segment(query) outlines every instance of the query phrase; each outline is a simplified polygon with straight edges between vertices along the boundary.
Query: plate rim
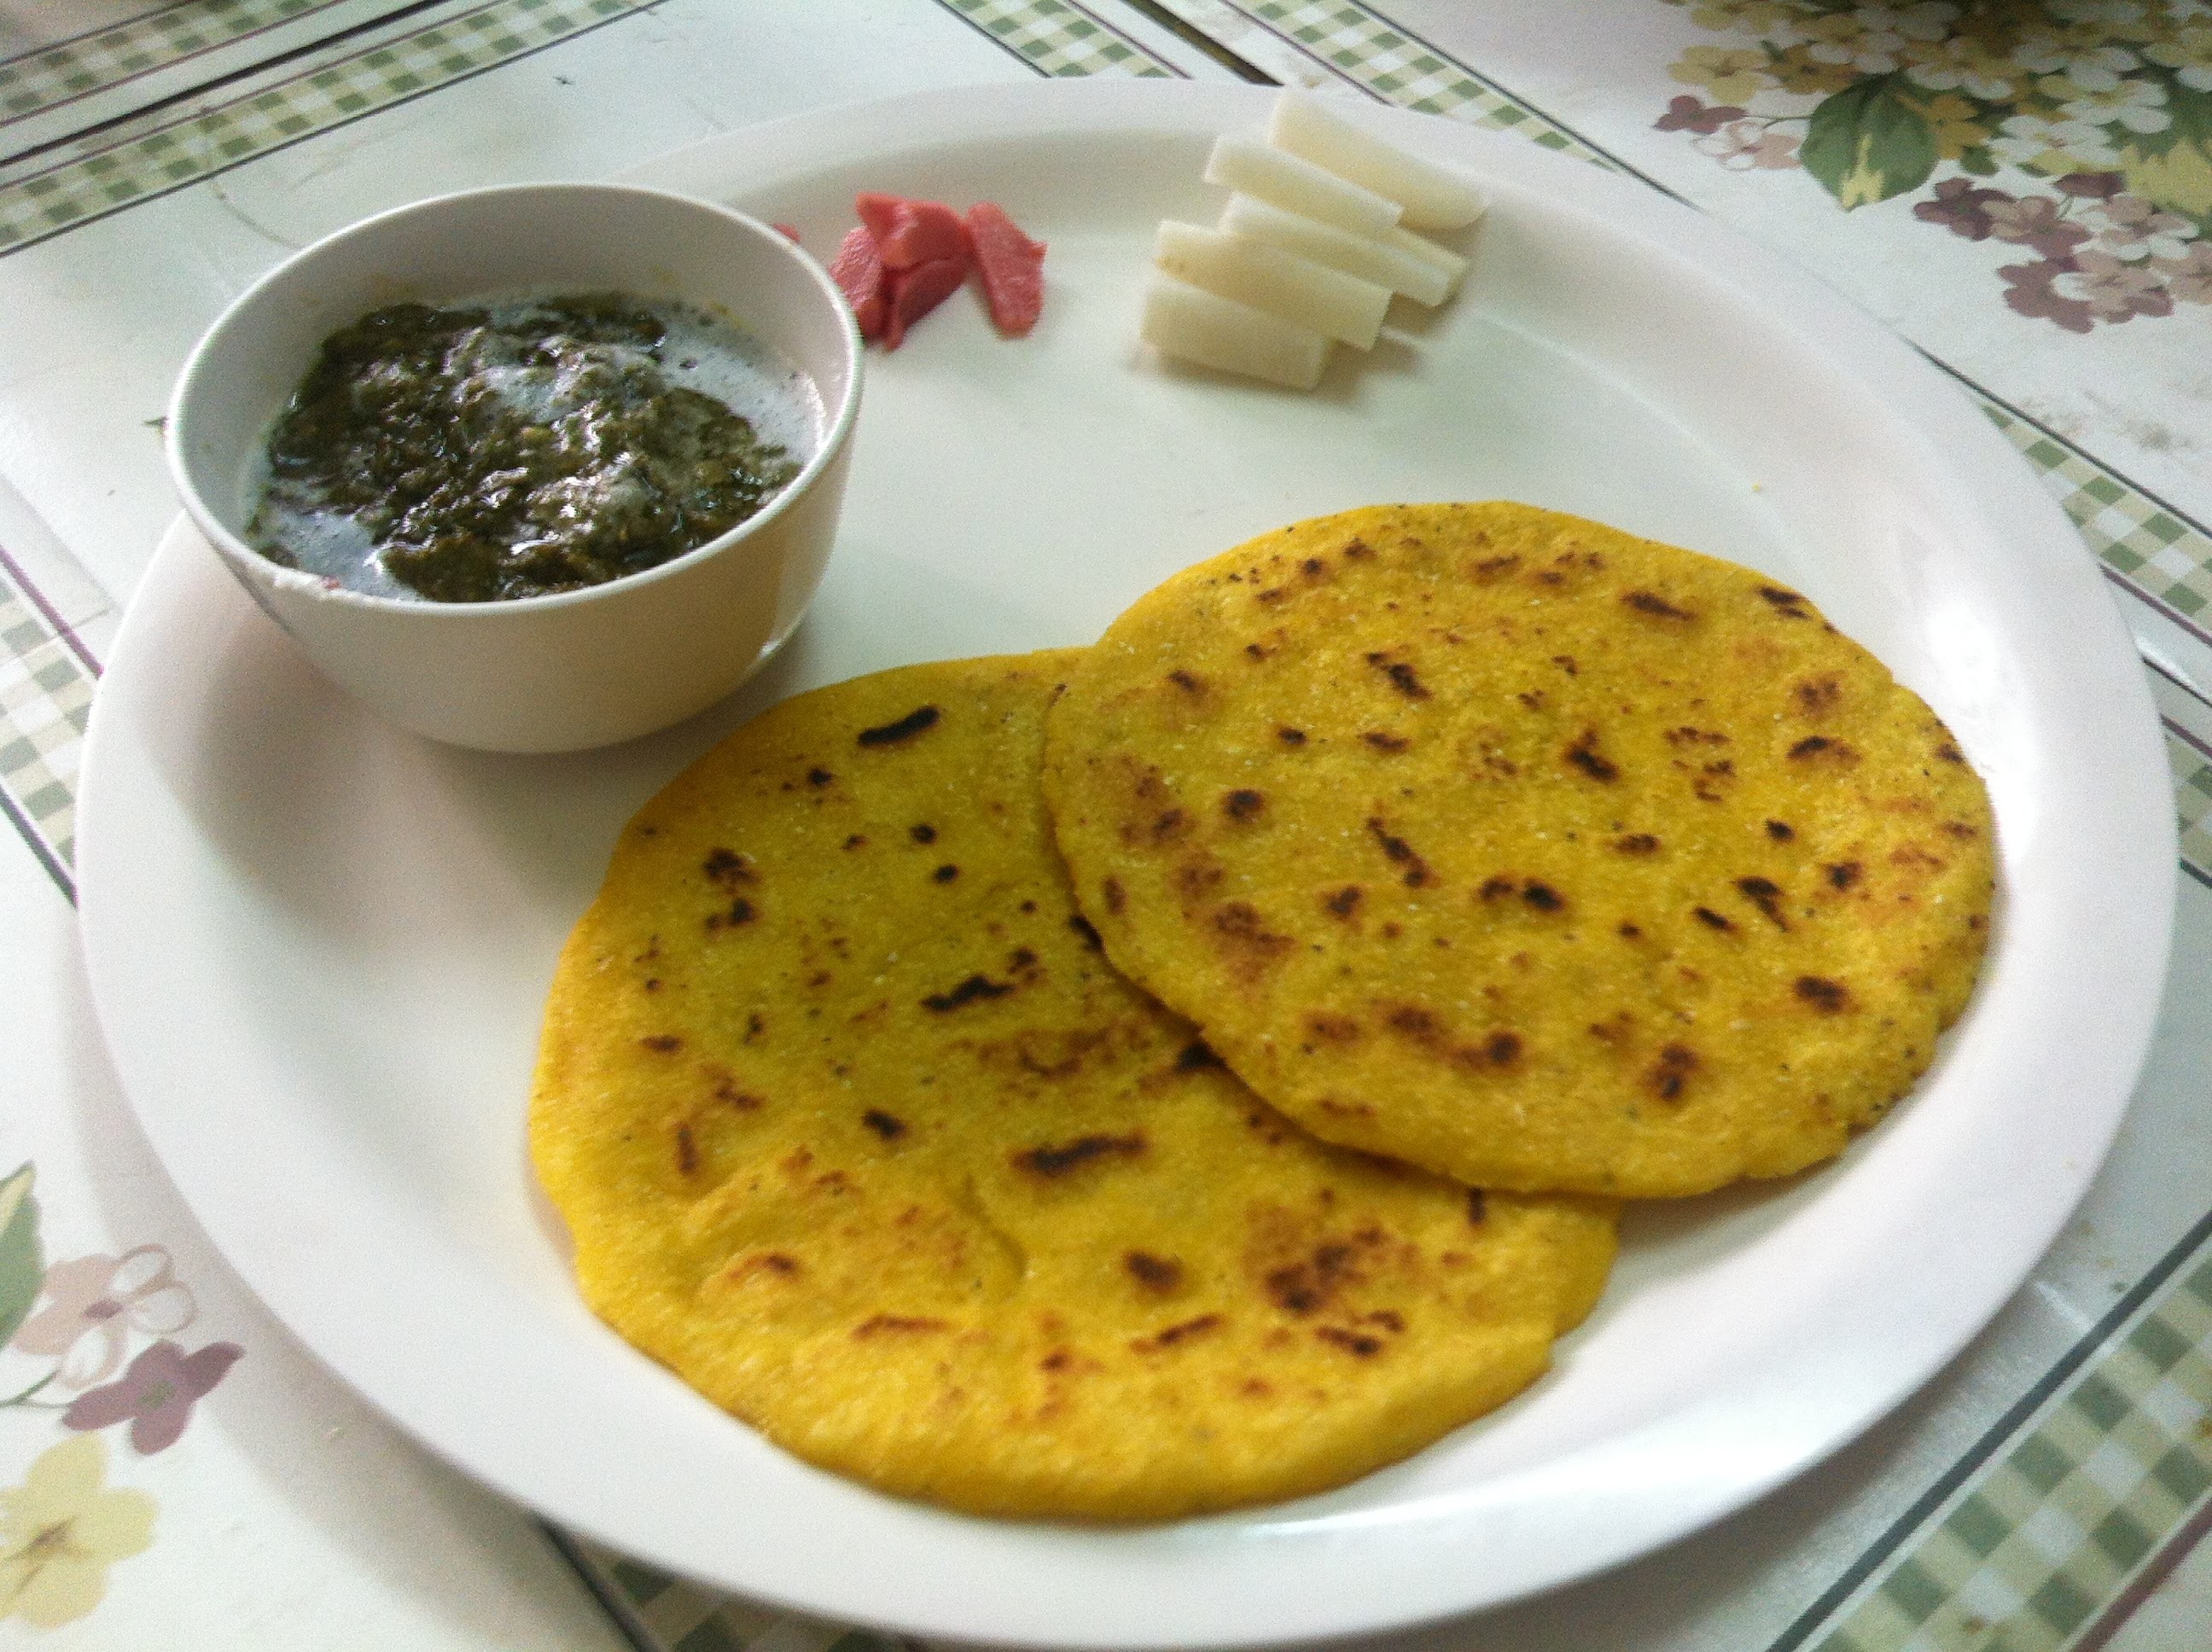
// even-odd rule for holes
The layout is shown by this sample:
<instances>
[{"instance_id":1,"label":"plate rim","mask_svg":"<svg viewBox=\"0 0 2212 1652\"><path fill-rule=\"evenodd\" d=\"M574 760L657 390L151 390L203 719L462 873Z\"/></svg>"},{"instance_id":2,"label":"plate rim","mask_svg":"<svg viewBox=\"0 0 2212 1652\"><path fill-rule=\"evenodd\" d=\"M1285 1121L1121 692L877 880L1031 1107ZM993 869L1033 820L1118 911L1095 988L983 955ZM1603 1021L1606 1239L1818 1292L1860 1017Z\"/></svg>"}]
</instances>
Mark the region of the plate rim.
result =
<instances>
[{"instance_id":1,"label":"plate rim","mask_svg":"<svg viewBox=\"0 0 2212 1652\"><path fill-rule=\"evenodd\" d=\"M1834 370L1854 383L1892 381L1901 374L1911 392L1912 417L1899 414L1899 426L1917 438L1966 452L1968 466L2004 466L2020 484L2006 498L2010 511L2034 530L2025 541L2036 555L2068 548L2081 565L2077 584L2097 596L2099 619L2084 622L2087 646L2111 677L2123 663L2134 672L2105 686L2135 701L2136 742L2154 757L2148 774L2162 783L2154 710L2127 633L2078 538L2021 458L1937 367L1826 286L1727 226L1650 190L1507 135L1479 132L1433 117L1377 107L1358 112L1383 129L1418 136L1443 125L1518 171L1551 176L1618 212L1631 231L1683 214L1698 224L1708 251L1718 256L1704 267L1755 296L1798 336L1838 332L1856 347L1854 356ZM954 1621L884 1616L822 1597L822 1589L780 1587L777 1579L750 1576L740 1581L653 1552L643 1557L720 1588L736 1588L786 1606L899 1631L1000 1642L1082 1646L1258 1644L1393 1629L1490 1606L1620 1564L1721 1518L1838 1449L1920 1386L1981 1327L2034 1265L2081 1195L2124 1116L2125 1103L2148 1050L2169 945L2174 866L2173 823L2161 793L2160 874L2143 880L2157 916L2136 948L2147 987L2131 1000L2132 1020L2105 1042L2100 1066L2115 1096L2107 1098L2095 1152L2066 1200L1988 1310L1967 1315L1949 1339L1927 1344L1910 1379L1863 1407L1853 1423L1777 1471L1738 1483L1723 1498L1709 1498L1665 1528L1591 1555L1552 1579L1493 1597L1463 1589L1467 1598L1442 1603L1431 1597L1398 1611L1317 1611L1298 1627L1249 1634L1216 1628L1194 1635L1188 1622L1137 1621L1127 1610L1102 1625L1038 1635L1035 1613ZM1193 128L1265 108L1270 88L1093 80L999 84L923 92L807 112L707 140L623 174L625 179L684 188L686 175L806 147L824 134L867 123L918 133L911 147L923 148L946 137L986 142L1028 120L1076 131L1160 125ZM270 1307L285 1291L265 1282L270 1267L222 1242L223 1217L205 1208L205 1178L176 1168L191 1154L173 1154L171 1123L143 1099L149 1085L117 1035L131 1011L114 999L119 964L108 952L117 932L101 915L128 826L110 827L105 800L115 785L110 727L100 709L115 696L97 699L85 749L80 792L80 920L95 1011L134 1108L190 1206L240 1272ZM391 1400L391 1384L360 1380L304 1329L302 1339L410 1433L469 1472L526 1503L538 1500L422 1422L413 1406ZM134 598L111 655L109 677L130 683L141 653L157 646L143 635L156 623L154 609ZM550 1515L621 1547L636 1548L604 1520L554 1510ZM188 550L173 529L156 556L155 572ZM2154 856L2139 851L2135 877ZM2158 835L2136 822L2137 835ZM161 591L150 577L142 589ZM276 1315L297 1328L293 1315Z\"/></svg>"}]
</instances>

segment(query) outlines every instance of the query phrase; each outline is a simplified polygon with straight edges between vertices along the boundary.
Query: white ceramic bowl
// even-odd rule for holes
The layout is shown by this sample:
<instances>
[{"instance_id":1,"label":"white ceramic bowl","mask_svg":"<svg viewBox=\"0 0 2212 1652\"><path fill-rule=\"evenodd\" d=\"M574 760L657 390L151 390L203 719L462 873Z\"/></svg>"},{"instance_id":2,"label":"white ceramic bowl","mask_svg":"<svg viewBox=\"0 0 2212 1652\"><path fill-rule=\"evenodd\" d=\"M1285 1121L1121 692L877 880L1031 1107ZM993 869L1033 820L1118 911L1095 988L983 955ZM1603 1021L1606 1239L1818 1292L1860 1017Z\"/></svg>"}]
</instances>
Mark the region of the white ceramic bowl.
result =
<instances>
[{"instance_id":1,"label":"white ceramic bowl","mask_svg":"<svg viewBox=\"0 0 2212 1652\"><path fill-rule=\"evenodd\" d=\"M299 252L241 295L200 340L179 380L166 430L171 470L189 514L252 597L331 680L404 728L462 745L509 751L574 750L645 734L703 708L736 688L795 628L817 588L832 545L860 389L860 342L849 309L822 267L769 225L703 200L631 186L566 182L487 189L438 197L370 218ZM241 538L258 461L269 429L331 333L379 306L410 300L435 305L505 295L611 290L719 312L812 380L822 411L817 448L799 477L751 519L664 565L587 589L511 600L455 604L368 596L264 559Z\"/></svg>"}]
</instances>

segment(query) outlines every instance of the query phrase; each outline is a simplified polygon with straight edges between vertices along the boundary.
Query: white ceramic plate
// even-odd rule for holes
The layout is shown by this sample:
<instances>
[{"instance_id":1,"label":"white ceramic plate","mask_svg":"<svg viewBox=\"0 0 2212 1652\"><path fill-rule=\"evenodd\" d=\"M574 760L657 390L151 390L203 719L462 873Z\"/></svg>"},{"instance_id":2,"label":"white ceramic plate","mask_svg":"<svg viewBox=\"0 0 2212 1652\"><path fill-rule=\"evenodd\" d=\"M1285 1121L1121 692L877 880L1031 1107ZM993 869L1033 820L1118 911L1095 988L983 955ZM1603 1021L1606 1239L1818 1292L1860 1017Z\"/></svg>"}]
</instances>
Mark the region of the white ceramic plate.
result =
<instances>
[{"instance_id":1,"label":"white ceramic plate","mask_svg":"<svg viewBox=\"0 0 2212 1652\"><path fill-rule=\"evenodd\" d=\"M1261 115L1261 93L1133 82L1002 87L818 114L737 135L651 168L647 180L718 196L834 246L859 187L1000 203L1052 247L1048 311L1027 342L1001 342L963 294L872 367L841 547L811 621L741 701L654 740L575 759L497 758L434 747L380 726L318 679L186 531L172 536L136 598L100 698L83 780L82 914L95 998L124 1079L175 1180L240 1272L329 1364L433 1447L503 1491L631 1552L698 1577L830 1616L955 1637L1070 1645L1249 1643L1370 1630L1484 1606L1588 1574L1711 1521L1832 1451L1923 1380L1995 1310L2044 1248L2088 1181L2119 1121L2157 1002L2174 865L2171 804L2148 695L2127 639L2081 544L2005 442L1932 369L1826 289L1653 192L1514 139L1376 110L1378 130L1481 176L1497 200L1467 294L1302 398L1157 367L1133 345L1136 297L1156 220L1212 210L1196 177L1210 137ZM1564 508L1747 562L1804 589L1937 707L1990 785L2001 823L2005 903L1982 989L1921 1091L1842 1163L1783 1187L1631 1212L1621 1266L1601 1306L1534 1391L1401 1466L1303 1503L1182 1524L1114 1531L971 1520L883 1498L785 1458L598 1327L570 1290L562 1236L529 1179L521 1121L542 990L625 815L728 726L785 693L895 662L1081 642L1170 571L1285 520L1369 501L1501 495Z\"/></svg>"}]
</instances>

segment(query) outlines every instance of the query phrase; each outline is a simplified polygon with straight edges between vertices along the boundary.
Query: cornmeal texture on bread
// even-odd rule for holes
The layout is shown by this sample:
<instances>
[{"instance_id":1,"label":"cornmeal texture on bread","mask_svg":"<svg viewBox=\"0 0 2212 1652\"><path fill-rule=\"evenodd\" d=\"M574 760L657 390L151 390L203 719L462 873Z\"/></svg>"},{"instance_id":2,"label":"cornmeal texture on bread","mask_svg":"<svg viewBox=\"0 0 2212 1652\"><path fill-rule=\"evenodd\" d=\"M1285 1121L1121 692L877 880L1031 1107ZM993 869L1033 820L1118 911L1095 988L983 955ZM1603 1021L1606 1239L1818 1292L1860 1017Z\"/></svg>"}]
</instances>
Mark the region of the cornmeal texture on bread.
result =
<instances>
[{"instance_id":1,"label":"cornmeal texture on bread","mask_svg":"<svg viewBox=\"0 0 2212 1652\"><path fill-rule=\"evenodd\" d=\"M1319 1143L1257 1100L1184 1022L1132 987L1109 965L1053 852L1040 785L1045 709L1080 657L1045 654L905 668L802 695L741 729L657 796L624 831L599 896L573 934L550 995L531 1111L531 1146L543 1184L571 1228L583 1296L625 1338L799 1457L891 1491L980 1513L1118 1520L1170 1516L1316 1491L1403 1456L1509 1398L1545 1370L1553 1339L1595 1300L1613 1251L1610 1201L1480 1193L1424 1171Z\"/></svg>"},{"instance_id":2,"label":"cornmeal texture on bread","mask_svg":"<svg viewBox=\"0 0 2212 1652\"><path fill-rule=\"evenodd\" d=\"M1496 503L1376 507L1297 524L1193 568L1138 601L1077 666L1049 720L1045 789L1081 907L1115 965L1182 1015L1260 1095L1319 1135L1490 1187L1669 1196L1793 1172L1831 1156L1907 1092L1966 1001L1984 951L1994 885L1993 818L1984 788L1937 716L1796 591L1749 569L1526 505Z\"/></svg>"}]
</instances>

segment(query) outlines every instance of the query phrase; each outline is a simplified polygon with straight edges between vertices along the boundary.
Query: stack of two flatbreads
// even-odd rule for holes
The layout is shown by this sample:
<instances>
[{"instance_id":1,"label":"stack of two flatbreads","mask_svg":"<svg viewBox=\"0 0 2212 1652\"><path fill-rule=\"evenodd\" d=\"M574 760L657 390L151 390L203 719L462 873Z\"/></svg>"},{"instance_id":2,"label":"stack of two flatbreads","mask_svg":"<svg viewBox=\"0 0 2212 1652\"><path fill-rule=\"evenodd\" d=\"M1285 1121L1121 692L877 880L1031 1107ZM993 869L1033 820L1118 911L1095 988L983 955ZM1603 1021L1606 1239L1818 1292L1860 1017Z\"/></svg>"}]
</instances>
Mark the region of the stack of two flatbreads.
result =
<instances>
[{"instance_id":1,"label":"stack of two flatbreads","mask_svg":"<svg viewBox=\"0 0 2212 1652\"><path fill-rule=\"evenodd\" d=\"M1965 1003L1983 950L1994 867L1987 798L1937 718L1799 595L1747 570L1525 506L1382 507L1299 524L1187 571L1137 603L1093 649L904 668L799 696L740 729L639 814L563 957L549 1007L531 1124L539 1175L572 1228L584 1296L623 1335L793 1453L886 1490L981 1513L1105 1519L1164 1518L1318 1491L1406 1455L1526 1387L1603 1286L1619 1201L1791 1173L1835 1152L1907 1090Z\"/></svg>"}]
</instances>

